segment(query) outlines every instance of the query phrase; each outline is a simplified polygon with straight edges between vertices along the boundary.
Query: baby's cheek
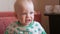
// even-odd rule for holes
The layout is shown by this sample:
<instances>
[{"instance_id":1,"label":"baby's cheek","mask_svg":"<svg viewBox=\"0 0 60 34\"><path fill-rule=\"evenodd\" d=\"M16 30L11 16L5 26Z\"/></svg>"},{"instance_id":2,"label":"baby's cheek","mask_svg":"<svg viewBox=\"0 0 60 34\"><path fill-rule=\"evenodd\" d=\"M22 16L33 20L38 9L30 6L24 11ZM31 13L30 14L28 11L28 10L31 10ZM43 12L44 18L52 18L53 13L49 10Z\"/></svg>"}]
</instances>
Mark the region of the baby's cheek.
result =
<instances>
[{"instance_id":1,"label":"baby's cheek","mask_svg":"<svg viewBox=\"0 0 60 34\"><path fill-rule=\"evenodd\" d=\"M34 15L30 16L33 18L31 19L34 19Z\"/></svg>"},{"instance_id":2,"label":"baby's cheek","mask_svg":"<svg viewBox=\"0 0 60 34\"><path fill-rule=\"evenodd\" d=\"M33 17L32 15L31 20L34 20L34 16Z\"/></svg>"},{"instance_id":3,"label":"baby's cheek","mask_svg":"<svg viewBox=\"0 0 60 34\"><path fill-rule=\"evenodd\" d=\"M26 17L24 15L22 19L25 21Z\"/></svg>"}]
</instances>

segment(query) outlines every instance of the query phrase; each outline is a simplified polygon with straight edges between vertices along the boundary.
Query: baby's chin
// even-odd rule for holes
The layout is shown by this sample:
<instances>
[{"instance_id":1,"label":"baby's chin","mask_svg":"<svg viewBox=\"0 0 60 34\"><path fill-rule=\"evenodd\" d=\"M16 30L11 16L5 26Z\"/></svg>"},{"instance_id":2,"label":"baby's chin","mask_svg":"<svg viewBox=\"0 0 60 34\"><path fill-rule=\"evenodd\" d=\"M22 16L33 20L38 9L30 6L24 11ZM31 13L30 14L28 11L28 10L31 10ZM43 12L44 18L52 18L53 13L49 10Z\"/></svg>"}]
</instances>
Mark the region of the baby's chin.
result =
<instances>
[{"instance_id":1,"label":"baby's chin","mask_svg":"<svg viewBox=\"0 0 60 34\"><path fill-rule=\"evenodd\" d=\"M28 26L31 22L26 23L28 22L24 23L21 24L24 26Z\"/></svg>"},{"instance_id":2,"label":"baby's chin","mask_svg":"<svg viewBox=\"0 0 60 34\"><path fill-rule=\"evenodd\" d=\"M32 22L28 22L24 24L27 25L27 26L34 21L30 21Z\"/></svg>"},{"instance_id":3,"label":"baby's chin","mask_svg":"<svg viewBox=\"0 0 60 34\"><path fill-rule=\"evenodd\" d=\"M27 22L29 23L25 23L26 26L30 24L32 22Z\"/></svg>"},{"instance_id":4,"label":"baby's chin","mask_svg":"<svg viewBox=\"0 0 60 34\"><path fill-rule=\"evenodd\" d=\"M20 23L24 26L26 26L33 22L32 20L30 21L26 21L22 23Z\"/></svg>"}]
</instances>

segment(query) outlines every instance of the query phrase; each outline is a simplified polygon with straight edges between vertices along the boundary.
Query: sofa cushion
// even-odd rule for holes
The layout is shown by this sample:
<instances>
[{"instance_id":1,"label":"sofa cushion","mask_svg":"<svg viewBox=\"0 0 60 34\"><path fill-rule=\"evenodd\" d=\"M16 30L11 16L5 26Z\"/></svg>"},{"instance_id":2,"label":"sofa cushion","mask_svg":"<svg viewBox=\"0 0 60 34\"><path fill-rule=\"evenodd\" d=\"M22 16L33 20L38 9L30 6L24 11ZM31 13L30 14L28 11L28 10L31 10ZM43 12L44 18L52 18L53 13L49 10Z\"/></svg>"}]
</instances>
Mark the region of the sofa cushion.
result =
<instances>
[{"instance_id":1,"label":"sofa cushion","mask_svg":"<svg viewBox=\"0 0 60 34\"><path fill-rule=\"evenodd\" d=\"M15 17L0 17L0 34L4 34L4 32L7 26L11 23L17 20Z\"/></svg>"}]
</instances>

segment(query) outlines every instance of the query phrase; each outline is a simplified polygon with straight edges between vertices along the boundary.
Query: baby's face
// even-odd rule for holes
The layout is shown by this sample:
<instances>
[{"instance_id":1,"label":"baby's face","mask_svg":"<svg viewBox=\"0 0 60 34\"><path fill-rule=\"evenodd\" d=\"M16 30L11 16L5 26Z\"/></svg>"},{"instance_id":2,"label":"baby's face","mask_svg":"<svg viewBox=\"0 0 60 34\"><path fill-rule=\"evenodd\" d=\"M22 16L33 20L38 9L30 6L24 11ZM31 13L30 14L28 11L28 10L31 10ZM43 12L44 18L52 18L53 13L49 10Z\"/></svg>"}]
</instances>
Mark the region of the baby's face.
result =
<instances>
[{"instance_id":1,"label":"baby's face","mask_svg":"<svg viewBox=\"0 0 60 34\"><path fill-rule=\"evenodd\" d=\"M29 25L34 19L34 10L33 6L26 4L28 5L24 5L22 9L17 12L17 15L18 19L22 25Z\"/></svg>"}]
</instances>

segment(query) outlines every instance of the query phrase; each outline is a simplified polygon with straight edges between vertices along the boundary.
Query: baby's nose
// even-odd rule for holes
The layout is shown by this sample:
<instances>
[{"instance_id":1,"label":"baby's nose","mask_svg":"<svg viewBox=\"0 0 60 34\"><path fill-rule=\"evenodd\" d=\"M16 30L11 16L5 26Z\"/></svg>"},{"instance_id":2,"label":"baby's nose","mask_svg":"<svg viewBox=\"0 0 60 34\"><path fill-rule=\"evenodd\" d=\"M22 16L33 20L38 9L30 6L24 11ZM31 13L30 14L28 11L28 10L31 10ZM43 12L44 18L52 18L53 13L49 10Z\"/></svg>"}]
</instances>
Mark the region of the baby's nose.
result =
<instances>
[{"instance_id":1,"label":"baby's nose","mask_svg":"<svg viewBox=\"0 0 60 34\"><path fill-rule=\"evenodd\" d=\"M29 18L30 16L30 14L28 14L27 13L26 18Z\"/></svg>"}]
</instances>

